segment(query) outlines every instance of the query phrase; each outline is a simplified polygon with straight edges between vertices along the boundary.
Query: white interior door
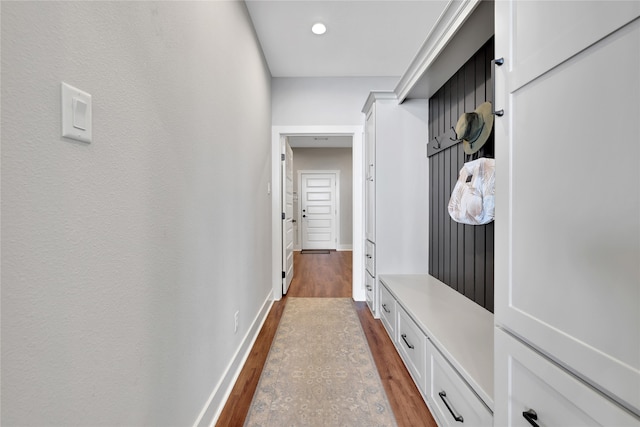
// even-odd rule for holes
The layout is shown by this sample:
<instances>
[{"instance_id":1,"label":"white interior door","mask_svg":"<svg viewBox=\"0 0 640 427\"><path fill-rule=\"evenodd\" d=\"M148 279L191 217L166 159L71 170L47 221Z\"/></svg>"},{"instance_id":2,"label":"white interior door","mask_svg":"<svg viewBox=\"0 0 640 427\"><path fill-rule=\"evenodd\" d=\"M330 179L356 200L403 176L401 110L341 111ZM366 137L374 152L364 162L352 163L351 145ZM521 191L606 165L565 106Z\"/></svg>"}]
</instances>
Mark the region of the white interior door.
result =
<instances>
[{"instance_id":1,"label":"white interior door","mask_svg":"<svg viewBox=\"0 0 640 427\"><path fill-rule=\"evenodd\" d=\"M336 231L337 221L336 196L336 173L300 173L300 180L301 195L300 200L300 211L302 238L302 249L336 249L337 245Z\"/></svg>"},{"instance_id":2,"label":"white interior door","mask_svg":"<svg viewBox=\"0 0 640 427\"><path fill-rule=\"evenodd\" d=\"M282 207L283 217L282 236L283 242L282 246L283 250L282 258L283 284L283 294L286 294L292 279L294 271L293 253L294 243L293 220L293 152L288 142L285 137L284 148L284 158L282 162L282 188Z\"/></svg>"}]
</instances>

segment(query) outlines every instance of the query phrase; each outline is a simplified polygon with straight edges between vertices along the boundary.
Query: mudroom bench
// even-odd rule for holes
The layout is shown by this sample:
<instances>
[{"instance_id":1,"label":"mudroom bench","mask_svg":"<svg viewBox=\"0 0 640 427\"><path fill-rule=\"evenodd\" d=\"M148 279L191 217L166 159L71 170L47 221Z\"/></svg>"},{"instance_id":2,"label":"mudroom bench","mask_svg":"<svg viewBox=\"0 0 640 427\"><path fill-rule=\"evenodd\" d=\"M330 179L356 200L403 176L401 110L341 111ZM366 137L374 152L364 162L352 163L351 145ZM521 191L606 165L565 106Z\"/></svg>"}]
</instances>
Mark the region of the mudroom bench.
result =
<instances>
[{"instance_id":1,"label":"mudroom bench","mask_svg":"<svg viewBox=\"0 0 640 427\"><path fill-rule=\"evenodd\" d=\"M494 327L493 314L478 305L433 277L428 275L380 275L379 311L382 322L439 426L460 425L491 426L493 422L493 340Z\"/></svg>"}]
</instances>

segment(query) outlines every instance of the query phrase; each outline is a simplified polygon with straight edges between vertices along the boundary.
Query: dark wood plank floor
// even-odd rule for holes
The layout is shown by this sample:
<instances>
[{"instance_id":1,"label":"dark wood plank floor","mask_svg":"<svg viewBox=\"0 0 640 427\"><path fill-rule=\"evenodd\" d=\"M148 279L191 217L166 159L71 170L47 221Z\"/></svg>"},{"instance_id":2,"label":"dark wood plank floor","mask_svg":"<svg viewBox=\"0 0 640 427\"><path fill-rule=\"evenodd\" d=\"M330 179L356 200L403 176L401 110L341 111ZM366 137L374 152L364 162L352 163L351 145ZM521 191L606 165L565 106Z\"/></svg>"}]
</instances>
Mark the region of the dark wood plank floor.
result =
<instances>
[{"instance_id":1,"label":"dark wood plank floor","mask_svg":"<svg viewBox=\"0 0 640 427\"><path fill-rule=\"evenodd\" d=\"M294 276L288 294L280 301L275 302L262 328L225 406L217 422L216 427L229 427L242 426L248 411L273 339L288 297L352 297L352 252L348 251L337 252L333 251L328 254L294 254ZM433 427L437 426L386 332L380 320L375 320L364 302L355 302L356 309L387 395L399 427Z\"/></svg>"}]
</instances>

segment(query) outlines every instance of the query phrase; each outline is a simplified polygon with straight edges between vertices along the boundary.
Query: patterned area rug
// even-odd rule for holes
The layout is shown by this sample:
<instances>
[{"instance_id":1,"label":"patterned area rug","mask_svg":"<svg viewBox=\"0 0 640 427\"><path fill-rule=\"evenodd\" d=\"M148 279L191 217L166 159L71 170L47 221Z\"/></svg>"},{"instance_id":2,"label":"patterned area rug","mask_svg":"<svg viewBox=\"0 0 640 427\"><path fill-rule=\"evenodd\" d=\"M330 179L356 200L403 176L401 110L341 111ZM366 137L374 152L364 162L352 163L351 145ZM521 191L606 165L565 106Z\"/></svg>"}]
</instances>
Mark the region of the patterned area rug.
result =
<instances>
[{"instance_id":1,"label":"patterned area rug","mask_svg":"<svg viewBox=\"0 0 640 427\"><path fill-rule=\"evenodd\" d=\"M297 298L290 297L287 301L244 426L256 427L307 426L397 426L382 385L363 331L351 298Z\"/></svg>"}]
</instances>

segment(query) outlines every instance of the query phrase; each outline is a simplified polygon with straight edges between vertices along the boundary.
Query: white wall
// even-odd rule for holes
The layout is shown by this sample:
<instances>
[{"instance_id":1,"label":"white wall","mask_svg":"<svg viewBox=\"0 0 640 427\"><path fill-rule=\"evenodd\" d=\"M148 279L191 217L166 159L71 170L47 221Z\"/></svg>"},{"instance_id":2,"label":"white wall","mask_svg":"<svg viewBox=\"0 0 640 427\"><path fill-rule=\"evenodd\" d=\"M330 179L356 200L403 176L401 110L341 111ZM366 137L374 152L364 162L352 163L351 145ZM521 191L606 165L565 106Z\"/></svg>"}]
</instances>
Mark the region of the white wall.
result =
<instances>
[{"instance_id":1,"label":"white wall","mask_svg":"<svg viewBox=\"0 0 640 427\"><path fill-rule=\"evenodd\" d=\"M338 243L338 249L350 249L352 245L353 228L352 226L353 218L352 214L353 210L352 189L353 185L352 170L352 148L293 148L294 191L298 191L298 170L340 170L340 240ZM294 217L297 221L296 224L302 223L299 217L298 203L294 198ZM296 247L300 249L300 242L296 240Z\"/></svg>"},{"instance_id":2,"label":"white wall","mask_svg":"<svg viewBox=\"0 0 640 427\"><path fill-rule=\"evenodd\" d=\"M2 2L2 274L1 330L2 344L2 425L192 425L225 372L250 325L271 293L270 268L271 233L270 200L266 192L271 170L270 77L243 2ZM60 85L63 80L93 95L93 143L86 144L60 138ZM233 334L233 312L240 310L240 330Z\"/></svg>"},{"instance_id":3,"label":"white wall","mask_svg":"<svg viewBox=\"0 0 640 427\"><path fill-rule=\"evenodd\" d=\"M281 125L310 126L319 125L323 126L334 125L363 125L364 119L361 110L370 92L378 90L394 90L398 77L336 77L331 78L272 78L272 122L274 126Z\"/></svg>"}]
</instances>

